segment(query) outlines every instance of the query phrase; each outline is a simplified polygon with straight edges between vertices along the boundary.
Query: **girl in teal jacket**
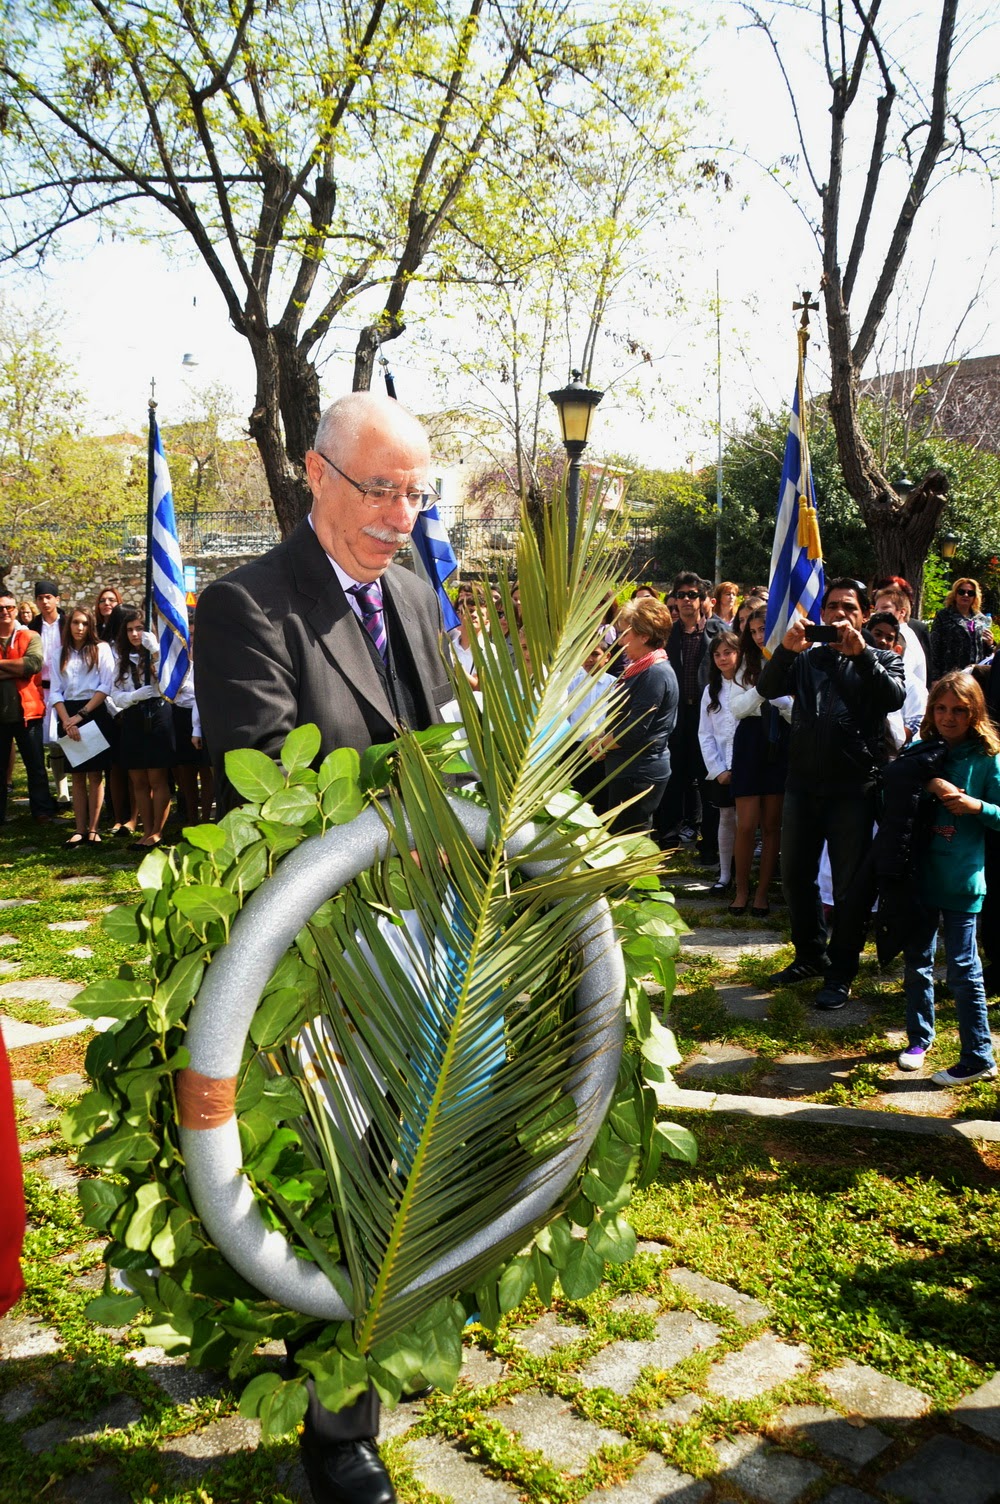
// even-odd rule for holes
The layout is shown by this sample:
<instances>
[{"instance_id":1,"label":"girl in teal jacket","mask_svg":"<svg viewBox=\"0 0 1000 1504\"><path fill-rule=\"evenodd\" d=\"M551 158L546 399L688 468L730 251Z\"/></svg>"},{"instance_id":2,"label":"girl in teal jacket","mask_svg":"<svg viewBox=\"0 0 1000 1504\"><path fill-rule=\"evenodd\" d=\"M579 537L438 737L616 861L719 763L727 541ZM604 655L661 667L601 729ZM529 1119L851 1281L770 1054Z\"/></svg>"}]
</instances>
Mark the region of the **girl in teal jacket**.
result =
<instances>
[{"instance_id":1,"label":"girl in teal jacket","mask_svg":"<svg viewBox=\"0 0 1000 1504\"><path fill-rule=\"evenodd\" d=\"M990 722L981 688L971 675L958 671L946 674L933 685L920 731L921 740L943 740L949 751L940 774L927 784L927 793L935 799L929 843L920 859L919 885L925 909L917 915L904 951L908 1046L898 1059L902 1070L919 1070L934 1038L933 968L940 912L947 965L947 980L954 996L960 1037L960 1059L953 1067L934 1073L933 1082L950 1087L996 1076L975 926L985 892L983 827L1000 830L1000 741Z\"/></svg>"}]
</instances>

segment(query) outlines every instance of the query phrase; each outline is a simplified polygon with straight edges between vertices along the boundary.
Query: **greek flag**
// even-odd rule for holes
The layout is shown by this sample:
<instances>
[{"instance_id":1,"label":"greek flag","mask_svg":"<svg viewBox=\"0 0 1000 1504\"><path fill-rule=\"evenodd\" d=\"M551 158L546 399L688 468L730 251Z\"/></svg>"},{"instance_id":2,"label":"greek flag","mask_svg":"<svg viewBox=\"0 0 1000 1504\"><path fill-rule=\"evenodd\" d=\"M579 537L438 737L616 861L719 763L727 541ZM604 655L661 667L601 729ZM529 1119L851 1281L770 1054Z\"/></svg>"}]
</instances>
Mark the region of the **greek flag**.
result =
<instances>
[{"instance_id":1,"label":"greek flag","mask_svg":"<svg viewBox=\"0 0 1000 1504\"><path fill-rule=\"evenodd\" d=\"M764 653L768 657L780 643L793 617L799 613L818 623L820 619L820 603L824 588L824 575L815 498L806 437L800 426L800 392L797 385L793 399L780 486L774 543L772 552Z\"/></svg>"},{"instance_id":2,"label":"greek flag","mask_svg":"<svg viewBox=\"0 0 1000 1504\"><path fill-rule=\"evenodd\" d=\"M460 624L458 616L444 588L444 582L458 569L458 562L450 543L448 534L435 505L419 514L411 537L416 572L430 584L438 596L446 629L450 630Z\"/></svg>"},{"instance_id":3,"label":"greek flag","mask_svg":"<svg viewBox=\"0 0 1000 1504\"><path fill-rule=\"evenodd\" d=\"M183 568L175 522L170 477L155 413L150 410L150 502L152 517L152 596L158 620L157 633L160 647L159 682L162 695L172 703L190 668L190 641Z\"/></svg>"}]
</instances>

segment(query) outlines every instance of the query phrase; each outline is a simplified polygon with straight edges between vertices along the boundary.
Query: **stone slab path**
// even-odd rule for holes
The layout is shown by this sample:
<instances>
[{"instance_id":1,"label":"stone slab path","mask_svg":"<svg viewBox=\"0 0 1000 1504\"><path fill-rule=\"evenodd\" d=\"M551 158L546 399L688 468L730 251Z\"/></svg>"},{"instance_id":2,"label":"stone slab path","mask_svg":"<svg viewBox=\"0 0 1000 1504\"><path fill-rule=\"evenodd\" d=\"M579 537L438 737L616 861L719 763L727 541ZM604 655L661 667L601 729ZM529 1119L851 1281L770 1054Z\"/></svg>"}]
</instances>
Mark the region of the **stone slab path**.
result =
<instances>
[{"instance_id":1,"label":"stone slab path","mask_svg":"<svg viewBox=\"0 0 1000 1504\"><path fill-rule=\"evenodd\" d=\"M578 1494L585 1504L756 1504L991 1504L1000 1499L1000 1374L961 1398L948 1413L933 1414L929 1396L873 1368L849 1361L829 1370L816 1363L807 1345L786 1341L769 1328L768 1306L747 1293L682 1267L665 1270L684 1309L663 1309L663 1298L640 1290L616 1298L613 1309L647 1324L642 1337L612 1338L594 1352L595 1336L581 1319L569 1323L550 1310L525 1325L502 1356L469 1342L463 1369L461 1423L435 1420L435 1399L386 1412L381 1433L389 1465L415 1478L430 1499L458 1504L516 1504L545 1469L581 1485L594 1458L621 1460L616 1483ZM67 1356L57 1327L13 1313L0 1321L0 1420L20 1453L52 1470L44 1504L126 1504L195 1487L241 1504L258 1504L239 1492L212 1493L213 1480L228 1460L261 1446L258 1426L237 1414L237 1399L224 1373L194 1371L154 1346L123 1353L146 1382L145 1399L103 1385L80 1414L50 1414L38 1363L46 1374ZM28 1140L29 1167L63 1195L74 1195L77 1172L64 1156L37 1154L57 1104L84 1087L82 1077L68 1072L42 1088L19 1082L21 1107L39 1135ZM745 1420L712 1445L696 1476L665 1459L706 1405L765 1402L766 1421ZM127 1485L121 1470L120 1442L155 1412L158 1424L143 1464L146 1476L140 1493ZM634 1403L630 1420L601 1421L602 1403L642 1393L645 1380L677 1375L671 1404ZM298 1504L311 1501L303 1473L287 1447L275 1463L275 1485ZM530 1365L555 1354L559 1360L558 1393L539 1384ZM781 1403L784 1385L808 1379L816 1396L812 1403ZM668 1254L649 1240L636 1251L661 1267ZM97 1288L101 1270L93 1269L73 1280L83 1291Z\"/></svg>"},{"instance_id":2,"label":"stone slab path","mask_svg":"<svg viewBox=\"0 0 1000 1504\"><path fill-rule=\"evenodd\" d=\"M513 1352L468 1344L462 1378L462 1424L436 1419L436 1399L385 1413L381 1432L390 1466L417 1480L429 1499L464 1504L518 1504L548 1471L577 1483L583 1504L915 1504L996 1504L1000 1499L1000 1375L961 1397L948 1413L932 1413L929 1397L870 1367L849 1363L823 1370L806 1346L784 1340L769 1328L767 1307L747 1293L679 1267L667 1271L684 1309L664 1309L657 1297L639 1292L618 1298L615 1309L646 1321L643 1336L609 1340L595 1353L593 1333L548 1311L518 1331ZM164 1498L183 1488L207 1489L228 1460L260 1447L259 1428L237 1414L237 1400L224 1373L194 1371L156 1347L127 1351L147 1398L104 1388L81 1414L50 1414L39 1372L67 1359L58 1328L14 1313L0 1321L0 1419L22 1456L40 1461L49 1473L43 1504L127 1504L139 1498ZM761 1075L755 1051L721 1041L706 1043L680 1073L666 1107L801 1118L869 1130L957 1134L1000 1141L1000 1123L958 1122L929 1110L927 1086L908 1077L892 1083L894 1112L800 1100L844 1078L843 1061L806 1054L778 1057ZM51 978L19 979L0 984L0 1024L9 1048L70 1035L89 1025L71 1013L77 986ZM15 1083L22 1110L33 1126L29 1167L61 1195L75 1195L76 1171L67 1158L47 1151L46 1128L84 1081L72 1073L51 1079L45 1091L29 1082ZM689 1473L665 1457L708 1405L761 1405L767 1421L740 1420ZM709 956L733 965L740 955L771 956L785 944L779 932L718 927L684 936L684 956ZM634 1405L629 1422L601 1420L603 1397L640 1394L649 1375L676 1379L670 1404ZM158 1417L141 1492L122 1475L120 1442L154 1413ZM771 996L746 983L718 989L733 1018L765 1019ZM303 1504L311 1498L303 1473L288 1448L275 1454L274 1486ZM47 1003L53 1022L29 1025L4 1014L5 1000ZM596 1458L619 1460L615 1484L585 1492L588 1465ZM755 1073L773 1097L723 1091L726 1079ZM532 1381L531 1363L558 1357L558 1392ZM784 1402L784 1387L805 1380L813 1386L811 1403ZM99 1269L75 1277L79 1289L97 1288ZM638 1251L658 1261L666 1256L658 1244L643 1243ZM259 1504L256 1498L229 1491L233 1504Z\"/></svg>"}]
</instances>

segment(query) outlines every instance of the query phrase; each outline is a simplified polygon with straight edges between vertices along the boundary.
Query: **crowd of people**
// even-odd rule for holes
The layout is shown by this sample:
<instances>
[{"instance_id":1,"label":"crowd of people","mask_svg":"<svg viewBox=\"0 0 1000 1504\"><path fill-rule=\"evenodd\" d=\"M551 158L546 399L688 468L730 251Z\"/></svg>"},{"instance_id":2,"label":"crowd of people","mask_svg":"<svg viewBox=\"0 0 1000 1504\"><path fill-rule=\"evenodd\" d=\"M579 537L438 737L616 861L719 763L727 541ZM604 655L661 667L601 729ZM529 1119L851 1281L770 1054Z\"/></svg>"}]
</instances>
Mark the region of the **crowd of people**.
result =
<instances>
[{"instance_id":1,"label":"crowd of people","mask_svg":"<svg viewBox=\"0 0 1000 1504\"><path fill-rule=\"evenodd\" d=\"M664 595L651 584L636 585L625 603L609 602L581 672L608 701L609 726L588 746L592 762L579 776L577 788L622 831L650 833L664 849L694 846L701 864L718 868L708 891L736 916L769 917L771 885L779 867L795 951L793 962L769 979L773 988L820 978L814 1006L828 1012L846 1006L876 904L906 920L895 928L904 957L909 1043L898 1059L902 1069L919 1070L933 1037L933 960L940 920L961 1030L961 1059L934 1079L948 1085L995 1076L985 997L1000 990L995 924L983 924L984 978L976 944L979 910L1000 907L1000 739L1000 663L977 581L959 578L929 627L913 618L913 588L901 577L829 580L822 598L820 626L795 618L770 656L765 651L768 588L709 582L682 570ZM915 792L904 907L889 880L898 876L898 840L886 844L897 856L880 870L875 834L897 784ZM474 677L470 639L489 630L484 586L467 586L461 592L453 656ZM915 781L915 770L925 768L930 747L934 769Z\"/></svg>"},{"instance_id":2,"label":"crowd of people","mask_svg":"<svg viewBox=\"0 0 1000 1504\"><path fill-rule=\"evenodd\" d=\"M24 763L31 816L41 825L53 822L60 806L71 806L75 825L65 844L70 848L101 843L106 835L132 840L138 850L161 844L176 790L185 824L211 817L213 772L201 735L192 669L172 704L162 697L158 680L158 643L146 629L140 608L124 603L117 587L102 587L94 604L62 607L58 582L45 578L35 581L35 608L0 587L0 763L4 775L0 792L0 824L4 820L17 752Z\"/></svg>"}]
</instances>

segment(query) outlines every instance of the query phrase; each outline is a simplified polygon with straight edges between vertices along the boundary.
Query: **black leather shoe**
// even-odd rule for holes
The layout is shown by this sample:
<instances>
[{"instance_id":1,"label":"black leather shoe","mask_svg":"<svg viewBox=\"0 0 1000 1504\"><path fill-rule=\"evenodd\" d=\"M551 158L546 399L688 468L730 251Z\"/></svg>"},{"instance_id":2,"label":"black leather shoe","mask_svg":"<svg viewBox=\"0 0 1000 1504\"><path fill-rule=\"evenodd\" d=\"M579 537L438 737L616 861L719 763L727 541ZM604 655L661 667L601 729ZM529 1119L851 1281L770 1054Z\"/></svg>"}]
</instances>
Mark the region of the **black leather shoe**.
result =
<instances>
[{"instance_id":1,"label":"black leather shoe","mask_svg":"<svg viewBox=\"0 0 1000 1504\"><path fill-rule=\"evenodd\" d=\"M301 1444L301 1456L315 1504L397 1504L397 1496L380 1456L374 1439L366 1438L334 1444Z\"/></svg>"}]
</instances>

